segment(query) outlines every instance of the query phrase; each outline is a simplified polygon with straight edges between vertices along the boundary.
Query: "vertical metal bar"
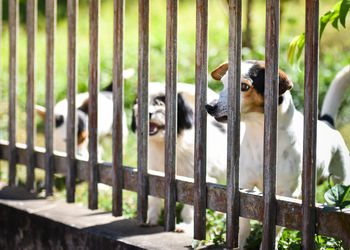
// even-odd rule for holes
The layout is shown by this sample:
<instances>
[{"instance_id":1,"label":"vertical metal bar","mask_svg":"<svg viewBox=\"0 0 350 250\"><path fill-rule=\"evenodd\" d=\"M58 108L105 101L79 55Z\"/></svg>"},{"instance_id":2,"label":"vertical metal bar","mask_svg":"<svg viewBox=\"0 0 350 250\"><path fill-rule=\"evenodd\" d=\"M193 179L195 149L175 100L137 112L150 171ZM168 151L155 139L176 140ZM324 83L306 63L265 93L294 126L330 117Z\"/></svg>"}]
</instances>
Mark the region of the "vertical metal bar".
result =
<instances>
[{"instance_id":1,"label":"vertical metal bar","mask_svg":"<svg viewBox=\"0 0 350 250\"><path fill-rule=\"evenodd\" d=\"M240 108L241 62L242 30L242 0L230 0L229 5L229 64L228 77L229 81L228 88L228 132L227 165L227 192L226 239L227 248L238 247L239 217L240 202L239 189L239 168L240 146Z\"/></svg>"},{"instance_id":2,"label":"vertical metal bar","mask_svg":"<svg viewBox=\"0 0 350 250\"><path fill-rule=\"evenodd\" d=\"M55 43L56 16L56 10L57 6L56 0L46 0L46 103L45 126L45 144L46 148L45 161L45 182L46 196L51 196L53 193L54 171L53 139L54 119L54 105L55 101L54 90L54 83L55 67L54 63L55 59L54 51Z\"/></svg>"},{"instance_id":3,"label":"vertical metal bar","mask_svg":"<svg viewBox=\"0 0 350 250\"><path fill-rule=\"evenodd\" d=\"M165 181L166 185L165 192L165 202L164 213L165 231L171 231L175 229L176 203L176 182L175 178L176 166L176 147L177 125L177 20L178 0L167 0L167 20L166 24L167 28L166 41L166 113L165 158Z\"/></svg>"},{"instance_id":4,"label":"vertical metal bar","mask_svg":"<svg viewBox=\"0 0 350 250\"><path fill-rule=\"evenodd\" d=\"M8 182L10 186L15 185L16 179L16 91L18 68L18 55L17 48L18 26L18 15L19 11L18 0L9 1L8 9L9 13L9 41L10 45L9 68L9 122L8 126L9 142L9 177Z\"/></svg>"},{"instance_id":5,"label":"vertical metal bar","mask_svg":"<svg viewBox=\"0 0 350 250\"><path fill-rule=\"evenodd\" d=\"M2 37L2 25L3 27L2 16L3 6L3 2L4 1L0 0L0 37ZM2 42L0 38L0 58L2 58L1 47L2 49ZM1 59L0 62L0 73L2 72L2 68Z\"/></svg>"},{"instance_id":6,"label":"vertical metal bar","mask_svg":"<svg viewBox=\"0 0 350 250\"><path fill-rule=\"evenodd\" d=\"M97 164L98 158L98 136L97 132L98 106L99 75L99 22L100 0L90 0L90 33L89 31L90 39L89 78L89 92L88 109L89 145L89 169L90 173L89 180L89 209L97 209L98 205L98 168Z\"/></svg>"},{"instance_id":7,"label":"vertical metal bar","mask_svg":"<svg viewBox=\"0 0 350 250\"><path fill-rule=\"evenodd\" d=\"M196 79L195 81L196 85L195 90L195 144L194 167L194 185L195 189L194 196L194 238L200 240L204 240L206 235L206 146L207 114L205 109L205 105L207 100L207 77L208 67L207 62L208 56L207 52L208 48L208 0L196 0L196 68L195 75Z\"/></svg>"},{"instance_id":8,"label":"vertical metal bar","mask_svg":"<svg viewBox=\"0 0 350 250\"><path fill-rule=\"evenodd\" d=\"M276 217L276 167L277 133L277 105L279 85L278 71L279 43L279 14L280 9L279 0L266 0L266 31L265 44L266 42L265 53L266 56L265 61L265 87L264 120L264 162L263 181L264 209L263 232L262 249L275 249Z\"/></svg>"},{"instance_id":9,"label":"vertical metal bar","mask_svg":"<svg viewBox=\"0 0 350 250\"><path fill-rule=\"evenodd\" d=\"M26 109L27 117L26 126L27 136L26 140L27 148L27 167L26 186L28 190L33 190L34 186L34 146L35 130L34 115L35 93L35 72L36 68L35 61L35 40L36 36L37 16L37 0L27 0L27 23L26 21L27 28L27 91L27 102Z\"/></svg>"},{"instance_id":10,"label":"vertical metal bar","mask_svg":"<svg viewBox=\"0 0 350 250\"><path fill-rule=\"evenodd\" d=\"M124 14L125 0L114 0L114 51L113 74L113 149L113 174L112 178L113 186L113 207L112 212L114 216L121 216L123 211L122 203L123 173L123 118L123 106L124 102L123 95L124 90L123 73L123 52Z\"/></svg>"},{"instance_id":11,"label":"vertical metal bar","mask_svg":"<svg viewBox=\"0 0 350 250\"><path fill-rule=\"evenodd\" d=\"M75 158L77 141L76 124L77 124L76 111L76 107L77 77L77 50L76 46L77 42L77 34L78 0L68 0L67 5L68 31L68 54L67 61L67 101L68 105L67 124L67 139L66 143L67 149L67 173L66 180L67 194L66 198L67 202L75 202L75 190L76 168L76 162Z\"/></svg>"},{"instance_id":12,"label":"vertical metal bar","mask_svg":"<svg viewBox=\"0 0 350 250\"><path fill-rule=\"evenodd\" d=\"M302 229L302 245L303 249L313 249L315 248L314 244L316 216L315 205L315 187L316 183L315 179L316 171L316 150L317 128L317 115L318 93L318 68L319 46L319 0L306 0L305 41L305 72L304 79L305 83L304 88L304 123L303 160L302 183L302 214L303 218Z\"/></svg>"},{"instance_id":13,"label":"vertical metal bar","mask_svg":"<svg viewBox=\"0 0 350 250\"><path fill-rule=\"evenodd\" d=\"M147 176L148 156L148 135L149 131L148 116L148 93L149 71L149 0L139 0L139 32L138 79L138 128L137 132L138 142L138 160L137 164L138 172L138 197L137 201L138 219L141 222L146 222L147 218L148 188Z\"/></svg>"}]
</instances>

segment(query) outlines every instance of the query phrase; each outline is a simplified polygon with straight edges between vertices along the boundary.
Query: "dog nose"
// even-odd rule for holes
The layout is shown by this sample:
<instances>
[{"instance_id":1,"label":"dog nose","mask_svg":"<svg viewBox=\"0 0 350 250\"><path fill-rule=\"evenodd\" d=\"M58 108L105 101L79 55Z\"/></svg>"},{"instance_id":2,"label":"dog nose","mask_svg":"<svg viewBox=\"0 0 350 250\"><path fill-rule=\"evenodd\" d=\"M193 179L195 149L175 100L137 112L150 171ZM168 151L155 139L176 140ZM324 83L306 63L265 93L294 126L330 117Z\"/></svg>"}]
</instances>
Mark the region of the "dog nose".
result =
<instances>
[{"instance_id":1,"label":"dog nose","mask_svg":"<svg viewBox=\"0 0 350 250\"><path fill-rule=\"evenodd\" d=\"M206 104L205 107L207 111L210 115L214 115L215 112L217 108L217 104Z\"/></svg>"},{"instance_id":2,"label":"dog nose","mask_svg":"<svg viewBox=\"0 0 350 250\"><path fill-rule=\"evenodd\" d=\"M153 119L152 118L152 113L149 113L149 120Z\"/></svg>"}]
</instances>

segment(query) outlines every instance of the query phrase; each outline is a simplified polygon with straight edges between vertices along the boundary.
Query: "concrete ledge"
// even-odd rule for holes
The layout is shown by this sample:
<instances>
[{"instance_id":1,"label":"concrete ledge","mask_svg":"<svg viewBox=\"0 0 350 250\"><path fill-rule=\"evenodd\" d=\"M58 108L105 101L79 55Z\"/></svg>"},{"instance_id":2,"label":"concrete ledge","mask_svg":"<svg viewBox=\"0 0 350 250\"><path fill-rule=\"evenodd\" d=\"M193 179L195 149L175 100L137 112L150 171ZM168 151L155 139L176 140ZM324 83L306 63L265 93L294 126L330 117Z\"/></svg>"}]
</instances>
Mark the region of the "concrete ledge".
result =
<instances>
[{"instance_id":1,"label":"concrete ledge","mask_svg":"<svg viewBox=\"0 0 350 250\"><path fill-rule=\"evenodd\" d=\"M189 249L192 242L192 236L183 233L163 232L163 227L140 227L135 219L126 219L122 217L114 217L109 213L98 210L91 211L84 207L73 204L68 204L60 200L54 200L38 199L33 195L21 188L16 187L12 188L8 187L3 187L0 191L0 249L102 249Z\"/></svg>"}]
</instances>

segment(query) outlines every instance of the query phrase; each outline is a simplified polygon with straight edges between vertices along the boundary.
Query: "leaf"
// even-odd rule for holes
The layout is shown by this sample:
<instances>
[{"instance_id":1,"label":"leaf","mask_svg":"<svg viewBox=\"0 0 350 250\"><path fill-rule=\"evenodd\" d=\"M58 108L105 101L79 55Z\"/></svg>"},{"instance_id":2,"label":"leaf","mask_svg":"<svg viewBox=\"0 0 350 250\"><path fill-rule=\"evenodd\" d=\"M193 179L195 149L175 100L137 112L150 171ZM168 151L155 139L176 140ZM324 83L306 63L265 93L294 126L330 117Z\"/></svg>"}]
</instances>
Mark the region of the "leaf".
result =
<instances>
[{"instance_id":1,"label":"leaf","mask_svg":"<svg viewBox=\"0 0 350 250\"><path fill-rule=\"evenodd\" d=\"M344 28L346 27L345 24L346 17L349 11L350 7L350 0L343 0L340 7L339 12L339 18L340 22Z\"/></svg>"},{"instance_id":2,"label":"leaf","mask_svg":"<svg viewBox=\"0 0 350 250\"><path fill-rule=\"evenodd\" d=\"M323 32L331 17L333 13L333 10L331 10L329 11L322 16L321 15L320 22L320 37L322 36Z\"/></svg>"},{"instance_id":3,"label":"leaf","mask_svg":"<svg viewBox=\"0 0 350 250\"><path fill-rule=\"evenodd\" d=\"M344 208L350 205L350 186L340 185L341 184L337 184L334 186L325 193L324 195L326 202L330 205L337 206L341 208Z\"/></svg>"},{"instance_id":4,"label":"leaf","mask_svg":"<svg viewBox=\"0 0 350 250\"><path fill-rule=\"evenodd\" d=\"M296 56L296 57L298 61L300 57L304 46L305 40L305 33L303 33L298 36L294 37L290 43L287 54L287 60L292 64L294 63L294 59L296 50L298 49L298 52Z\"/></svg>"}]
</instances>

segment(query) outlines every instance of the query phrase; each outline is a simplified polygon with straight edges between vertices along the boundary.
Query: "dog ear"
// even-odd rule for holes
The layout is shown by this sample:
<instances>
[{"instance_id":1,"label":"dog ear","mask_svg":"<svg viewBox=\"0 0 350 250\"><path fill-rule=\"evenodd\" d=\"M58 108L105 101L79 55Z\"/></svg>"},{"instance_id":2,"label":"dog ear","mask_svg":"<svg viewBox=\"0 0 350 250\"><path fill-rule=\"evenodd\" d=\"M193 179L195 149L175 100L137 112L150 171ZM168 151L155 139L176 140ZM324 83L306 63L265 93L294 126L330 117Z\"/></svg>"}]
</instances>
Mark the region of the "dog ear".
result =
<instances>
[{"instance_id":1,"label":"dog ear","mask_svg":"<svg viewBox=\"0 0 350 250\"><path fill-rule=\"evenodd\" d=\"M292 81L291 81L285 73L281 70L279 70L279 93L280 97L282 95L288 90L292 89L293 85Z\"/></svg>"},{"instance_id":2,"label":"dog ear","mask_svg":"<svg viewBox=\"0 0 350 250\"><path fill-rule=\"evenodd\" d=\"M183 129L188 129L192 128L193 124L193 112L192 108L188 102L186 100L181 93L178 93L178 118L177 129L179 134Z\"/></svg>"},{"instance_id":3,"label":"dog ear","mask_svg":"<svg viewBox=\"0 0 350 250\"><path fill-rule=\"evenodd\" d=\"M132 117L131 128L134 133L136 130L136 120L134 108L132 108ZM137 98L136 98L133 103L133 105L134 107L137 103Z\"/></svg>"},{"instance_id":4,"label":"dog ear","mask_svg":"<svg viewBox=\"0 0 350 250\"><path fill-rule=\"evenodd\" d=\"M43 121L45 120L46 108L42 106L38 105L35 105L35 109L36 113L40 116Z\"/></svg>"},{"instance_id":5,"label":"dog ear","mask_svg":"<svg viewBox=\"0 0 350 250\"><path fill-rule=\"evenodd\" d=\"M225 75L228 70L228 62L226 62L224 63L219 66L213 71L211 73L212 78L216 80L220 81L223 76Z\"/></svg>"},{"instance_id":6,"label":"dog ear","mask_svg":"<svg viewBox=\"0 0 350 250\"><path fill-rule=\"evenodd\" d=\"M82 103L78 109L79 110L80 110L86 114L88 114L88 109L89 105L88 100L89 102L89 98L86 98Z\"/></svg>"}]
</instances>

